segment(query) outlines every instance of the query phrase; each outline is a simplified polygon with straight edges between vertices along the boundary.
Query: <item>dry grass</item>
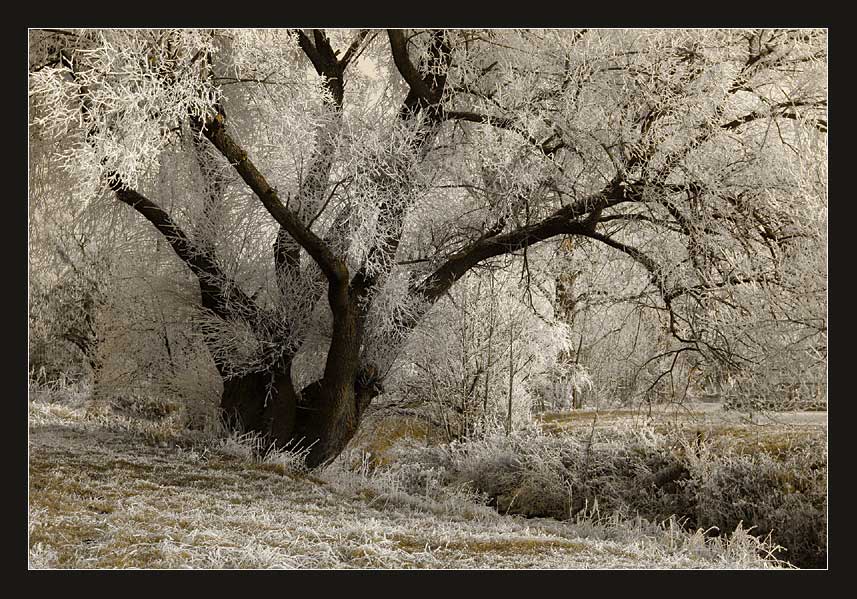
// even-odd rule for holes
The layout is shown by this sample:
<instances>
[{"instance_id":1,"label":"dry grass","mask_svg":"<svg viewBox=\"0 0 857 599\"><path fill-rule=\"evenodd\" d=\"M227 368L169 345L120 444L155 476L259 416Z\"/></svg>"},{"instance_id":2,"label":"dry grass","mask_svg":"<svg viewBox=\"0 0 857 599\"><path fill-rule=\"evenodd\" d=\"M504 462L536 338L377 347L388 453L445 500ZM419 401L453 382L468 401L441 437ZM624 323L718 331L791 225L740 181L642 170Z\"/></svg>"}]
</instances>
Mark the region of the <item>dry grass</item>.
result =
<instances>
[{"instance_id":1,"label":"dry grass","mask_svg":"<svg viewBox=\"0 0 857 599\"><path fill-rule=\"evenodd\" d=\"M688 436L699 436L706 440L728 439L737 442L740 450L751 452L759 449L775 451L780 450L786 451L794 445L813 437L822 437L826 435L828 421L827 412L758 413L750 414L723 410L719 404L703 403L667 404L635 409L600 410L586 409L563 412L546 412L537 416L535 422L545 433L558 435L577 432L582 429L603 428L619 425L640 426L649 426L660 432L681 432Z\"/></svg>"},{"instance_id":2,"label":"dry grass","mask_svg":"<svg viewBox=\"0 0 857 599\"><path fill-rule=\"evenodd\" d=\"M813 426L827 426L828 414L822 411L786 412L759 412L749 413L731 410L724 410L720 403L693 402L658 404L649 406L645 405L635 408L611 409L601 410L594 408L587 408L558 412L544 412L536 416L536 420L544 425L570 426L579 425L590 426L593 420L600 422L639 422L651 420L663 423L673 423L682 422L703 425L719 426L734 424L758 425Z\"/></svg>"},{"instance_id":3,"label":"dry grass","mask_svg":"<svg viewBox=\"0 0 857 599\"><path fill-rule=\"evenodd\" d=\"M87 417L83 407L37 402L30 404L30 474L29 499L30 563L33 568L297 568L760 568L772 566L749 551L734 551L738 544L718 548L686 534L618 523L572 522L501 516L489 508L454 497L446 501L414 497L393 489L382 480L333 468L316 477L304 475L284 462L259 463L242 454L238 445L225 441L201 443L168 428L162 431L105 416Z\"/></svg>"}]
</instances>

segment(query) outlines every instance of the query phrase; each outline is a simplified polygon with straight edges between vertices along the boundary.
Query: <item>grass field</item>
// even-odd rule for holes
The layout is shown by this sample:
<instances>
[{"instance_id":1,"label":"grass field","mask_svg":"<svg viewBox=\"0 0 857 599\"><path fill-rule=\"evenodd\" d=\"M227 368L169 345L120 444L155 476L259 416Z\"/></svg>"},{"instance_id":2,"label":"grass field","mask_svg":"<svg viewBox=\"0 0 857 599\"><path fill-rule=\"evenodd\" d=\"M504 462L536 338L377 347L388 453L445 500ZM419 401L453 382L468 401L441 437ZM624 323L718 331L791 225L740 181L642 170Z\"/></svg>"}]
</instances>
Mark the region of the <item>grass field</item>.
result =
<instances>
[{"instance_id":1,"label":"grass field","mask_svg":"<svg viewBox=\"0 0 857 599\"><path fill-rule=\"evenodd\" d=\"M649 423L658 431L682 431L690 435L700 435L709 440L726 437L738 441L740 447L751 452L760 448L771 450L811 436L827 435L828 415L827 411L749 413L733 411L724 411L719 404L701 402L681 405L663 405L637 409L603 410L587 409L556 413L549 412L537 416L536 420L545 432L558 434L619 424L642 425Z\"/></svg>"},{"instance_id":2,"label":"grass field","mask_svg":"<svg viewBox=\"0 0 857 599\"><path fill-rule=\"evenodd\" d=\"M387 480L374 480L370 474L334 467L313 476L301 472L282 459L255 461L246 446L231 439L205 441L145 427L131 420L106 416L88 418L83 405L36 400L30 402L29 556L31 568L387 568L482 569L516 568L575 569L772 568L778 565L759 556L760 542L740 529L730 536L710 540L669 525L656 526L643 521L595 520L590 517L570 521L502 515L462 491L433 499L408 495ZM542 422L555 428L592 425L595 418L581 414L545 417ZM803 427L824 427L820 415L777 427L793 433ZM598 415L599 422L636 415ZM734 427L763 425L735 422Z\"/></svg>"}]
</instances>

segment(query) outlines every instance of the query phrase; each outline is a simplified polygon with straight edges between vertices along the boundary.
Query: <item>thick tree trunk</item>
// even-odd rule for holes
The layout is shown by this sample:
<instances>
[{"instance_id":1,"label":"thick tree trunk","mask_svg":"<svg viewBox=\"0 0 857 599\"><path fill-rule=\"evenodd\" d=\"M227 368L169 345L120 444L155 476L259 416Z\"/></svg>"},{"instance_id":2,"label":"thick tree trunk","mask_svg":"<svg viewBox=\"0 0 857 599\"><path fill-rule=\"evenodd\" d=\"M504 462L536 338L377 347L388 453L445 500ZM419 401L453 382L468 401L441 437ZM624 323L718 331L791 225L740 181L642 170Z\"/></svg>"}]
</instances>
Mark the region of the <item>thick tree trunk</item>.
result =
<instances>
[{"instance_id":1,"label":"thick tree trunk","mask_svg":"<svg viewBox=\"0 0 857 599\"><path fill-rule=\"evenodd\" d=\"M271 374L266 372L254 372L224 380L224 387L221 399L221 407L222 417L229 430L245 433L254 432L265 434L263 416L267 387L271 378Z\"/></svg>"},{"instance_id":2,"label":"thick tree trunk","mask_svg":"<svg viewBox=\"0 0 857 599\"><path fill-rule=\"evenodd\" d=\"M310 385L302 392L302 402L298 407L295 434L301 445L311 447L306 459L306 465L311 468L326 464L340 454L354 435L359 424L359 418L353 385L344 384L337 387L326 385L322 379Z\"/></svg>"},{"instance_id":3,"label":"thick tree trunk","mask_svg":"<svg viewBox=\"0 0 857 599\"><path fill-rule=\"evenodd\" d=\"M303 438L303 443L313 444L306 460L309 467L324 465L341 453L357 430L362 410L372 398L367 386L362 386L359 374L362 331L362 316L355 293L344 282L329 286L328 298L333 316L332 336L322 379L306 387L301 394L302 400L298 410L295 434Z\"/></svg>"},{"instance_id":4,"label":"thick tree trunk","mask_svg":"<svg viewBox=\"0 0 857 599\"><path fill-rule=\"evenodd\" d=\"M256 372L226 380L220 406L225 425L233 431L260 435L266 447L287 448L292 450L309 449L306 459L306 466L313 468L326 464L342 452L357 430L362 412L379 390L377 383L371 387L360 387L353 381L336 386L328 384L322 379L306 387L299 396L295 392L288 374L282 371L276 373L268 372Z\"/></svg>"}]
</instances>

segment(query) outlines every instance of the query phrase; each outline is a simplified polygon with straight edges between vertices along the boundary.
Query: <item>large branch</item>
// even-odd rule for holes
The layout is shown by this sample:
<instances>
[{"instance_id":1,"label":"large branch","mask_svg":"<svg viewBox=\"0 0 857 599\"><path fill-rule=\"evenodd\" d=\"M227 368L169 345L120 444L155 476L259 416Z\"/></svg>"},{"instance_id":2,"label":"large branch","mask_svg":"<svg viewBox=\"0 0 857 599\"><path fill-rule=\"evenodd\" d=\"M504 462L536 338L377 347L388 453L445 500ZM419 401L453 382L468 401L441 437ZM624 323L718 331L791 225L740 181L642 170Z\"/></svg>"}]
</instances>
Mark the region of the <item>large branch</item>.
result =
<instances>
[{"instance_id":1,"label":"large branch","mask_svg":"<svg viewBox=\"0 0 857 599\"><path fill-rule=\"evenodd\" d=\"M397 118L403 121L414 120L421 110L428 112L428 118L420 122L413 135L410 149L415 154L420 154L427 148L436 124L440 121L441 110L440 103L446 84L446 73L451 61L451 49L442 30L433 31L431 42L420 63L428 73L425 77L420 77L419 72L408 56L405 39L401 30L388 30L394 61L410 89ZM368 273L367 267L370 263L387 264L391 269L403 233L406 208L401 202L382 200L379 206L379 219L387 223L390 229L369 250L365 264L352 278L351 287L360 295L365 295L379 280L381 272ZM393 167L401 177L401 183L385 173L377 177L374 182L377 188L387 193L408 193L404 189L410 178L410 165L406 162Z\"/></svg>"},{"instance_id":2,"label":"large branch","mask_svg":"<svg viewBox=\"0 0 857 599\"><path fill-rule=\"evenodd\" d=\"M540 143L534 138L512 118L488 115L471 111L452 111L444 111L445 118L452 120L479 123L514 132L520 135L529 143L548 156L554 153L564 145L564 144L553 147L548 147Z\"/></svg>"},{"instance_id":3,"label":"large branch","mask_svg":"<svg viewBox=\"0 0 857 599\"><path fill-rule=\"evenodd\" d=\"M361 30L349 46L341 59L337 58L337 52L333 50L328 37L324 31L316 29L312 31L313 41L301 30L296 31L299 46L313 65L317 73L323 77L325 86L331 94L331 100L325 101L335 121L331 124L337 129L341 122L344 97L344 73L347 67L356 56L361 45L369 34L369 30L365 29ZM333 134L323 125L317 133L316 146L312 154L307 175L300 185L297 219L304 223L308 215L304 213L310 209L314 210L321 201L328 183L334 153ZM301 244L294 241L288 229L281 226L274 247L275 267L280 281L282 272L300 267L298 251ZM305 228L308 229L326 207L326 203ZM287 292L281 283L281 291Z\"/></svg>"},{"instance_id":4,"label":"large branch","mask_svg":"<svg viewBox=\"0 0 857 599\"><path fill-rule=\"evenodd\" d=\"M624 253L632 258L649 272L651 282L658 290L663 300L670 319L669 326L671 334L682 343L696 343L703 342L700 338L683 336L677 329L677 323L679 319L687 321L679 316L673 306L673 301L680 296L687 294L697 294L724 288L729 285L745 284L770 280L766 275L744 276L731 275L720 282L694 286L679 286L669 291L660 266L655 260L639 249L616 240L593 229L586 229L579 234L599 241Z\"/></svg>"},{"instance_id":5,"label":"large branch","mask_svg":"<svg viewBox=\"0 0 857 599\"><path fill-rule=\"evenodd\" d=\"M407 48L407 43L402 30L388 29L387 31L395 66L412 91L420 98L427 103L435 103L439 98L435 97L434 91L430 88L428 83L424 81L419 72L410 59Z\"/></svg>"},{"instance_id":6,"label":"large branch","mask_svg":"<svg viewBox=\"0 0 857 599\"><path fill-rule=\"evenodd\" d=\"M732 286L748 284L764 284L777 279L776 273L760 273L762 274L741 276L733 274L720 281L690 286L683 286L677 287L670 291L667 295L669 301L686 294L697 295L719 290L728 286Z\"/></svg>"},{"instance_id":7,"label":"large branch","mask_svg":"<svg viewBox=\"0 0 857 599\"><path fill-rule=\"evenodd\" d=\"M580 235L594 239L625 253L645 268L650 274L651 280L663 298L671 315L671 329L676 337L686 342L675 329L671 301L675 296L669 295L659 263L640 250L595 231L595 223L602 210L626 202L640 201L639 191L612 181L605 189L559 209L550 216L537 223L517 229L505 234L481 238L472 244L449 257L426 278L411 286L410 293L431 305L447 292L464 274L481 262L490 258L511 253L561 235ZM419 319L418 315L409 322L401 322L402 326L410 328L416 325Z\"/></svg>"},{"instance_id":8,"label":"large branch","mask_svg":"<svg viewBox=\"0 0 857 599\"><path fill-rule=\"evenodd\" d=\"M632 246L625 244L592 229L581 232L582 236L583 235L601 242L622 252L629 256L644 267L651 275L652 281L665 297L668 295L666 291L664 282L660 271L660 267L656 261L640 250Z\"/></svg>"},{"instance_id":9,"label":"large branch","mask_svg":"<svg viewBox=\"0 0 857 599\"><path fill-rule=\"evenodd\" d=\"M598 213L605 208L624 202L633 200L623 188L611 184L601 192L592 195L558 209L553 214L538 222L501 235L485 236L449 257L428 277L412 287L411 293L432 304L438 299L459 279L469 270L484 260L497 256L511 253L560 235L585 234L592 230L593 222L584 216Z\"/></svg>"},{"instance_id":10,"label":"large branch","mask_svg":"<svg viewBox=\"0 0 857 599\"><path fill-rule=\"evenodd\" d=\"M678 317L671 302L674 298L667 289L661 268L656 261L640 250L632 246L620 242L598 232L593 229L588 229L581 234L599 241L624 253L646 268L650 275L650 280L660 294L664 301L669 318L669 328L672 335L678 340L684 343L697 343L698 339L685 337L678 331L677 324Z\"/></svg>"},{"instance_id":11,"label":"large branch","mask_svg":"<svg viewBox=\"0 0 857 599\"><path fill-rule=\"evenodd\" d=\"M323 102L330 111L332 121L319 127L316 134L316 144L308 163L307 174L300 183L296 213L299 222L308 222L307 230L327 206L327 202L316 212L317 206L321 203L327 187L335 148L334 139L341 125L344 96L344 72L368 34L369 30L361 30L346 51L342 59L338 59L325 32L314 28L311 40L307 34L300 30L296 30L298 44L319 75L323 76L323 84L330 93L330 97ZM301 245L293 239L288 230L281 225L274 246L274 261L278 284L283 295L290 293L290 282L286 273L300 268L299 252ZM316 214L311 219L307 211L312 211Z\"/></svg>"},{"instance_id":12,"label":"large branch","mask_svg":"<svg viewBox=\"0 0 857 599\"><path fill-rule=\"evenodd\" d=\"M199 281L203 305L222 318L239 315L245 318L255 317L258 313L258 308L253 300L248 296L223 273L211 254L196 246L186 233L173 221L169 214L156 204L138 192L124 185L112 172L107 178L108 184L118 200L133 208L151 223L165 238L178 257L188 266ZM81 118L88 122L92 120L91 103L88 90L84 87L80 89ZM63 49L61 55L64 62L69 68L73 79L77 80L76 65L70 53ZM91 144L93 132L88 132L86 141Z\"/></svg>"},{"instance_id":13,"label":"large branch","mask_svg":"<svg viewBox=\"0 0 857 599\"><path fill-rule=\"evenodd\" d=\"M346 66L356 57L360 55L358 51L361 45L369 34L371 30L367 29L361 29L358 33L356 38L352 42L347 49L340 60L340 65Z\"/></svg>"},{"instance_id":14,"label":"large branch","mask_svg":"<svg viewBox=\"0 0 857 599\"><path fill-rule=\"evenodd\" d=\"M359 46L368 34L368 30L362 30L355 41L350 45L342 59L337 59L337 52L333 50L327 35L323 30L312 29L313 41L302 31L297 29L298 44L313 65L317 73L325 78L325 84L331 93L336 106L342 108L344 96L344 81L343 76L346 68L355 55Z\"/></svg>"},{"instance_id":15,"label":"large branch","mask_svg":"<svg viewBox=\"0 0 857 599\"><path fill-rule=\"evenodd\" d=\"M371 31L367 29L360 30L355 38L346 50L341 59L337 58L338 51L333 50L327 35L323 30L312 29L313 41L302 30L295 30L299 46L312 63L318 74L331 78L339 78L353 59L357 56L360 46Z\"/></svg>"},{"instance_id":16,"label":"large branch","mask_svg":"<svg viewBox=\"0 0 857 599\"><path fill-rule=\"evenodd\" d=\"M319 266L331 284L339 285L347 280L348 273L345 263L335 255L324 241L303 225L299 218L282 203L276 190L271 186L249 158L243 149L226 131L222 114L219 114L204 127L204 134L236 170L245 182L257 196L271 215L307 252Z\"/></svg>"},{"instance_id":17,"label":"large branch","mask_svg":"<svg viewBox=\"0 0 857 599\"><path fill-rule=\"evenodd\" d=\"M254 315L258 310L252 299L230 281L217 264L206 252L200 250L189 237L172 219L168 213L155 203L136 191L123 186L114 179L110 184L118 200L131 207L149 221L166 240L179 258L187 265L198 279L202 293L203 305L222 318L239 314L245 317Z\"/></svg>"}]
</instances>

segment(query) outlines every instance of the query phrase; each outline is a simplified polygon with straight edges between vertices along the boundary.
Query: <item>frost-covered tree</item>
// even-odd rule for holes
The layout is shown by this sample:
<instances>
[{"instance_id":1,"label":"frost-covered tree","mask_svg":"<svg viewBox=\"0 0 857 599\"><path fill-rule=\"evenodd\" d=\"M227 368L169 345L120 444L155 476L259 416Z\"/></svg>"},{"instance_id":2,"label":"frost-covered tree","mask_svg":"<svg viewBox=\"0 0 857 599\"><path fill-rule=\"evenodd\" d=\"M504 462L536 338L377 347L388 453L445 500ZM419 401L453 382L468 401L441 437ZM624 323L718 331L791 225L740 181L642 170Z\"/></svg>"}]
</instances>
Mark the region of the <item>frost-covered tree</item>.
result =
<instances>
[{"instance_id":1,"label":"frost-covered tree","mask_svg":"<svg viewBox=\"0 0 857 599\"><path fill-rule=\"evenodd\" d=\"M492 269L485 272L470 271L430 311L404 347L396 367L387 376L388 387L399 392L394 405L405 410L416 409L421 416L431 419L450 439L484 434L496 428L516 429L528 420L535 409L560 408L571 399L565 384L570 373L562 360L570 348L569 326L555 314L547 289L529 288L526 279L520 276L520 266L511 259L506 264L495 262ZM529 256L531 280L550 281L550 277L535 270L536 266L550 268L550 256L539 256L548 247L540 246Z\"/></svg>"},{"instance_id":2,"label":"frost-covered tree","mask_svg":"<svg viewBox=\"0 0 857 599\"><path fill-rule=\"evenodd\" d=\"M33 30L30 35L31 145L40 149L32 187L52 211L89 209L128 231L145 224L199 283L197 325L223 381L221 409L232 428L261 433L277 444L312 443L308 464L321 465L342 451L411 335L461 278L480 267L524 267L533 287L550 284L557 276L528 263L535 245L557 250L571 238L584 238L622 256L639 273L627 295L643 297L666 316L667 332L685 348L727 362L756 359L724 333L762 293L785 298L813 275L826 217L826 32L805 30L358 30ZM799 244L809 244L811 256L792 273ZM788 320L792 307L784 300L772 321ZM153 243L140 243L139 260L148 260ZM119 208L137 215L138 224L116 216Z\"/></svg>"}]
</instances>

